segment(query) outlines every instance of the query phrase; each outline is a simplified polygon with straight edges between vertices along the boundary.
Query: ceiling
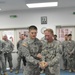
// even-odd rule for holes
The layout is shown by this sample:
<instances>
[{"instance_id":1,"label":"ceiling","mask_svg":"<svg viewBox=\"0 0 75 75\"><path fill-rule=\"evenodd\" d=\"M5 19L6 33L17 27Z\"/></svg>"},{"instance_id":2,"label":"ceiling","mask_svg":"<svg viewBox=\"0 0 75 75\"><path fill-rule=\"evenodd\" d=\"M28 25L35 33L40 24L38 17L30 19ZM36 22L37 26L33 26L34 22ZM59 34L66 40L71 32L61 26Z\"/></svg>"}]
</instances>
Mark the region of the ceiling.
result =
<instances>
[{"instance_id":1,"label":"ceiling","mask_svg":"<svg viewBox=\"0 0 75 75\"><path fill-rule=\"evenodd\" d=\"M22 10L29 9L26 5L26 3L34 3L45 2L54 1L58 1L58 7L56 8L60 8L65 7L63 8L68 7L68 8L71 7L75 7L75 0L0 0L0 7L2 10L0 11L5 11L18 10ZM41 8L40 7L40 9L41 9Z\"/></svg>"}]
</instances>

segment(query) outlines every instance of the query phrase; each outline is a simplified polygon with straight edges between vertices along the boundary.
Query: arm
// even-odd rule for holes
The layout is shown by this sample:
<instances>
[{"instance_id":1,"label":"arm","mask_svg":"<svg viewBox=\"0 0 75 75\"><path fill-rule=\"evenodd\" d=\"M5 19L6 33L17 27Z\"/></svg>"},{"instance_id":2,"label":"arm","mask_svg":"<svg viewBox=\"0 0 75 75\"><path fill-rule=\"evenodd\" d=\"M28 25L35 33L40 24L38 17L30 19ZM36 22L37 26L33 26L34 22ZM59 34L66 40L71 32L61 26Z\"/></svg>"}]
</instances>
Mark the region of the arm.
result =
<instances>
[{"instance_id":1,"label":"arm","mask_svg":"<svg viewBox=\"0 0 75 75\"><path fill-rule=\"evenodd\" d=\"M35 54L34 57L35 58L39 60L42 58L41 51L42 53L42 43L40 41L38 45L40 46L38 46L39 48L38 53Z\"/></svg>"},{"instance_id":2,"label":"arm","mask_svg":"<svg viewBox=\"0 0 75 75\"><path fill-rule=\"evenodd\" d=\"M56 47L56 54L52 61L50 61L47 63L51 66L52 66L59 63L60 59L60 57L61 57L59 52L61 48L60 47L58 44Z\"/></svg>"},{"instance_id":3,"label":"arm","mask_svg":"<svg viewBox=\"0 0 75 75\"><path fill-rule=\"evenodd\" d=\"M17 43L17 50L19 50L19 40Z\"/></svg>"},{"instance_id":4,"label":"arm","mask_svg":"<svg viewBox=\"0 0 75 75\"><path fill-rule=\"evenodd\" d=\"M10 50L8 50L8 53L10 53L14 50L14 46L12 42L10 40Z\"/></svg>"},{"instance_id":5,"label":"arm","mask_svg":"<svg viewBox=\"0 0 75 75\"><path fill-rule=\"evenodd\" d=\"M64 58L64 44L63 46L64 43L62 41L62 58Z\"/></svg>"},{"instance_id":6,"label":"arm","mask_svg":"<svg viewBox=\"0 0 75 75\"><path fill-rule=\"evenodd\" d=\"M73 42L73 48L71 52L70 51L71 56L73 54L75 54L75 42L73 40L74 44Z\"/></svg>"},{"instance_id":7,"label":"arm","mask_svg":"<svg viewBox=\"0 0 75 75\"><path fill-rule=\"evenodd\" d=\"M41 50L42 59L40 60L45 61L46 55L48 54L48 50L46 50L46 45L44 41L42 44L42 52Z\"/></svg>"},{"instance_id":8,"label":"arm","mask_svg":"<svg viewBox=\"0 0 75 75\"><path fill-rule=\"evenodd\" d=\"M3 52L2 48L4 48L2 46L3 42L1 40L0 43L0 54L4 53Z\"/></svg>"},{"instance_id":9,"label":"arm","mask_svg":"<svg viewBox=\"0 0 75 75\"><path fill-rule=\"evenodd\" d=\"M26 58L26 62L28 62L34 64L38 64L40 62L34 58L30 55L29 49L27 44L25 45L23 45L21 49L21 53L23 57L24 56Z\"/></svg>"},{"instance_id":10,"label":"arm","mask_svg":"<svg viewBox=\"0 0 75 75\"><path fill-rule=\"evenodd\" d=\"M6 52L5 47L5 42L2 42L2 51L5 52Z\"/></svg>"}]
</instances>

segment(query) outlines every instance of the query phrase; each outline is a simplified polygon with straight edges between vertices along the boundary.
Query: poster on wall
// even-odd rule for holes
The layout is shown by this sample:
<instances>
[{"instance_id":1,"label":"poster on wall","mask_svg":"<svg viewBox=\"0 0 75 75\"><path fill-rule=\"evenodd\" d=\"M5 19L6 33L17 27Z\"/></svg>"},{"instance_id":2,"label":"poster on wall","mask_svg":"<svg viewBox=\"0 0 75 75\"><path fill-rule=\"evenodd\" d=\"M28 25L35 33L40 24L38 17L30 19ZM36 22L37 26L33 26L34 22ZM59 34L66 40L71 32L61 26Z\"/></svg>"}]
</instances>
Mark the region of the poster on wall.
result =
<instances>
[{"instance_id":1,"label":"poster on wall","mask_svg":"<svg viewBox=\"0 0 75 75\"><path fill-rule=\"evenodd\" d=\"M56 30L57 34L58 40L63 41L64 39L65 34L72 34L73 32L72 33L73 29L74 28L57 28L57 32Z\"/></svg>"},{"instance_id":2,"label":"poster on wall","mask_svg":"<svg viewBox=\"0 0 75 75\"><path fill-rule=\"evenodd\" d=\"M9 41L10 40L13 44L14 42L14 30L11 30L7 31L3 31L2 35L3 33L3 37L5 35L7 35Z\"/></svg>"},{"instance_id":3,"label":"poster on wall","mask_svg":"<svg viewBox=\"0 0 75 75\"><path fill-rule=\"evenodd\" d=\"M42 16L41 19L41 24L47 24L47 16Z\"/></svg>"}]
</instances>

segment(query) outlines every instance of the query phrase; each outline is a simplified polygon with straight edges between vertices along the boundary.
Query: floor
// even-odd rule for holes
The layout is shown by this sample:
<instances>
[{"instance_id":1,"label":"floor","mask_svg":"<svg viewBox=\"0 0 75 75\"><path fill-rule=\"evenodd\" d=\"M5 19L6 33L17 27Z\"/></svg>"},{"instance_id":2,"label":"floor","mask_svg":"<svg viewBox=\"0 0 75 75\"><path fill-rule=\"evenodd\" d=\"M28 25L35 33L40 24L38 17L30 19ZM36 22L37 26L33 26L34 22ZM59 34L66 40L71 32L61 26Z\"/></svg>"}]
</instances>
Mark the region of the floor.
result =
<instances>
[{"instance_id":1,"label":"floor","mask_svg":"<svg viewBox=\"0 0 75 75\"><path fill-rule=\"evenodd\" d=\"M60 75L75 75L75 73L74 72L70 73L67 71L65 71L61 70ZM8 70L8 75L23 75L22 71L21 69L19 74L15 74L15 72L14 70L11 74ZM46 74L42 74L40 75L44 75Z\"/></svg>"}]
</instances>

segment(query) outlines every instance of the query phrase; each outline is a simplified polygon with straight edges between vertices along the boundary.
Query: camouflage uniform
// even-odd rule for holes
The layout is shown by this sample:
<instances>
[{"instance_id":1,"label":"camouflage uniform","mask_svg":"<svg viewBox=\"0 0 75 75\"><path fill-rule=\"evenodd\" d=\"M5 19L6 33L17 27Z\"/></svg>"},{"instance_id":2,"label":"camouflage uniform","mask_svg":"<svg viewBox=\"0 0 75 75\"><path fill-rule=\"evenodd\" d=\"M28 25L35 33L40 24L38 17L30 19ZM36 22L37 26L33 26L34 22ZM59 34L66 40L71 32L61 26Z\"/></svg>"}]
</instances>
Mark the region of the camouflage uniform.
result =
<instances>
[{"instance_id":1,"label":"camouflage uniform","mask_svg":"<svg viewBox=\"0 0 75 75\"><path fill-rule=\"evenodd\" d=\"M67 53L68 65L69 69L74 69L75 59L75 41L71 40L72 41L68 41L67 48Z\"/></svg>"},{"instance_id":2,"label":"camouflage uniform","mask_svg":"<svg viewBox=\"0 0 75 75\"><path fill-rule=\"evenodd\" d=\"M68 65L67 52L67 47L68 41L63 41L62 44L62 55L64 67L66 69L68 68L67 64Z\"/></svg>"},{"instance_id":3,"label":"camouflage uniform","mask_svg":"<svg viewBox=\"0 0 75 75\"><path fill-rule=\"evenodd\" d=\"M5 62L4 55L3 47L3 43L4 42L0 41L0 59L2 66L3 72L6 72ZM1 73L1 65L0 67L0 75Z\"/></svg>"},{"instance_id":4,"label":"camouflage uniform","mask_svg":"<svg viewBox=\"0 0 75 75\"><path fill-rule=\"evenodd\" d=\"M22 59L20 48L22 47L22 44L23 40L19 40L17 44L18 56L17 61L18 61L16 69L17 70L21 69L20 68L21 59Z\"/></svg>"},{"instance_id":5,"label":"camouflage uniform","mask_svg":"<svg viewBox=\"0 0 75 75\"><path fill-rule=\"evenodd\" d=\"M45 37L45 36L41 38L41 41L42 43L47 41Z\"/></svg>"},{"instance_id":6,"label":"camouflage uniform","mask_svg":"<svg viewBox=\"0 0 75 75\"><path fill-rule=\"evenodd\" d=\"M60 75L60 71L62 58L62 45L61 41L57 40L54 40L59 44L60 50L59 49L60 56L60 60L58 64L57 71L55 74L56 75Z\"/></svg>"},{"instance_id":7,"label":"camouflage uniform","mask_svg":"<svg viewBox=\"0 0 75 75\"><path fill-rule=\"evenodd\" d=\"M3 47L5 54L4 52L5 59L5 63L6 65L6 60L8 57L9 67L12 68L13 67L12 60L12 54L11 54L14 48L14 46L11 41L8 40L3 42L5 43L3 44L4 48Z\"/></svg>"},{"instance_id":8,"label":"camouflage uniform","mask_svg":"<svg viewBox=\"0 0 75 75\"><path fill-rule=\"evenodd\" d=\"M59 53L61 49L60 44L56 41L51 42L53 43L44 42L43 44L43 48L42 53L43 57L42 60L48 62L48 67L45 68L45 74L48 75L56 75L57 72L57 71L60 72L60 70L58 70L58 67L61 67L59 65L60 57L60 53ZM58 75L60 73L57 74Z\"/></svg>"},{"instance_id":9,"label":"camouflage uniform","mask_svg":"<svg viewBox=\"0 0 75 75\"><path fill-rule=\"evenodd\" d=\"M26 64L24 72L24 75L40 75L40 70L38 62L41 60L38 58L37 59L37 54L41 53L42 47L42 45L40 41L36 38L33 40L29 38L28 38L24 40L22 46L23 46L21 52L22 50L22 56L25 56L26 60ZM27 52L28 52L28 53L27 54Z\"/></svg>"},{"instance_id":10,"label":"camouflage uniform","mask_svg":"<svg viewBox=\"0 0 75 75\"><path fill-rule=\"evenodd\" d=\"M53 40L55 41L59 44L60 48L59 54L60 52L61 56L63 52L62 51L62 45L61 41L57 40Z\"/></svg>"}]
</instances>

